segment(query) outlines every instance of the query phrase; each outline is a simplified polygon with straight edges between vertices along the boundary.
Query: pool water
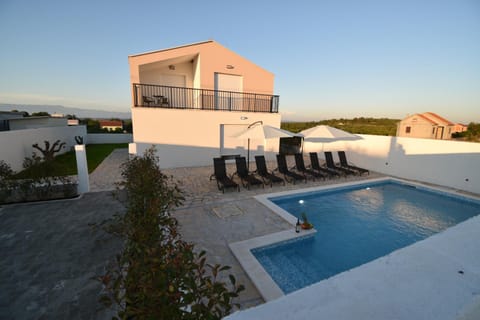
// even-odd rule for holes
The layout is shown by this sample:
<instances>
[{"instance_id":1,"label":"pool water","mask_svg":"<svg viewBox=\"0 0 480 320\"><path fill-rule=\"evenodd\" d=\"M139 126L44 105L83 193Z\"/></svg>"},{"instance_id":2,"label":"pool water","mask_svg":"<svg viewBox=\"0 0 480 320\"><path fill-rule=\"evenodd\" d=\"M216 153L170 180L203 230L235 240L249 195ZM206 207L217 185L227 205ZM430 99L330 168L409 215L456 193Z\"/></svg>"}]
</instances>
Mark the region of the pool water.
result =
<instances>
[{"instance_id":1,"label":"pool water","mask_svg":"<svg viewBox=\"0 0 480 320\"><path fill-rule=\"evenodd\" d=\"M363 264L421 240L480 213L480 202L464 198L450 196L445 193L424 190L401 183L391 182L382 182L369 185L357 186L341 190L323 191L273 198L269 200L300 219L303 211L318 232L313 235L251 250L253 254L282 290L286 294Z\"/></svg>"}]
</instances>

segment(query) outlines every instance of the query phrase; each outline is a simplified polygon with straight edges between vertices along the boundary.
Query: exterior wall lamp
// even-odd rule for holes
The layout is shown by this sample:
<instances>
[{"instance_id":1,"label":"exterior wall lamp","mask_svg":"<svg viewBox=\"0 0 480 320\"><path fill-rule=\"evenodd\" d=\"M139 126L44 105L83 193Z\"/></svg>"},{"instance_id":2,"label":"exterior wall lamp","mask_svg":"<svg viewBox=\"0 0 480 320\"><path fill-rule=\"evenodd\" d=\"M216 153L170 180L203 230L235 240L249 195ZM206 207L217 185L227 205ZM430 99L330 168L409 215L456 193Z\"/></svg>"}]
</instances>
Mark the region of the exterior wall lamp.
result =
<instances>
[{"instance_id":1,"label":"exterior wall lamp","mask_svg":"<svg viewBox=\"0 0 480 320\"><path fill-rule=\"evenodd\" d=\"M174 65L170 65L167 67L171 70L175 70L175 66Z\"/></svg>"},{"instance_id":2,"label":"exterior wall lamp","mask_svg":"<svg viewBox=\"0 0 480 320\"><path fill-rule=\"evenodd\" d=\"M226 68L229 69L233 69L236 68L232 65L226 65Z\"/></svg>"}]
</instances>

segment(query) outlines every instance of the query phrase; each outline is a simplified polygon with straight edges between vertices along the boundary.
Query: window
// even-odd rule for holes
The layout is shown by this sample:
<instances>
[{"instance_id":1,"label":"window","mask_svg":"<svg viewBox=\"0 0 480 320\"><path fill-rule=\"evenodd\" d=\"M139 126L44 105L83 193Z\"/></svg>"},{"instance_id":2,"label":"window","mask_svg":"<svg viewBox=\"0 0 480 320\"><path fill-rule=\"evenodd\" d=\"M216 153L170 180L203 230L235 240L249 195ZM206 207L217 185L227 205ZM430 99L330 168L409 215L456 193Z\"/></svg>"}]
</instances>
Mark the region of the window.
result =
<instances>
[{"instance_id":1,"label":"window","mask_svg":"<svg viewBox=\"0 0 480 320\"><path fill-rule=\"evenodd\" d=\"M411 128L412 127L408 126L406 127L406 131L404 132L409 133L411 132Z\"/></svg>"}]
</instances>

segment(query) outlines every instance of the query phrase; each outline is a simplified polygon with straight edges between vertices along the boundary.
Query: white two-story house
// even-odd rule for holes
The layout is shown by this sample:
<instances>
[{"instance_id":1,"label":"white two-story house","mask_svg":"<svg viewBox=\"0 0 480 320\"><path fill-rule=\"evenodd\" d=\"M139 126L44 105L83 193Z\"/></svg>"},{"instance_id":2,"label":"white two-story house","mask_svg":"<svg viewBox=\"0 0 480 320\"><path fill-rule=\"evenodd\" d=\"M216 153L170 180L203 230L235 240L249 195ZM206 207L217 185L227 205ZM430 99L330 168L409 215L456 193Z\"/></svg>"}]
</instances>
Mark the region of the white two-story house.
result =
<instances>
[{"instance_id":1,"label":"white two-story house","mask_svg":"<svg viewBox=\"0 0 480 320\"><path fill-rule=\"evenodd\" d=\"M133 142L130 146L130 153L142 154L146 148L155 144L162 168L211 165L213 157L232 154L246 155L247 140L234 138L236 134L258 120L275 127L280 127L281 117L279 113L279 97L274 94L274 75L214 41L206 41L187 45L129 56L132 97ZM278 138L259 141L250 141L251 154L265 154L269 157L278 151Z\"/></svg>"}]
</instances>

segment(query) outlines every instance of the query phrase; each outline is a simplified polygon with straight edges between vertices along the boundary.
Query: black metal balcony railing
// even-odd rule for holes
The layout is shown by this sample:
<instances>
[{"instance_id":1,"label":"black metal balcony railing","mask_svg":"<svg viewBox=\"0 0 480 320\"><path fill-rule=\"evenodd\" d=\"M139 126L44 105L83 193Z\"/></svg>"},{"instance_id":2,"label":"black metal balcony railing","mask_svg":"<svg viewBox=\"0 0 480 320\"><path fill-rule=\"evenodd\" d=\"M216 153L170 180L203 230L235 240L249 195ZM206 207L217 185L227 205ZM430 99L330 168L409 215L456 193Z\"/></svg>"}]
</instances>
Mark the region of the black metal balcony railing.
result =
<instances>
[{"instance_id":1,"label":"black metal balcony railing","mask_svg":"<svg viewBox=\"0 0 480 320\"><path fill-rule=\"evenodd\" d=\"M253 93L237 92L202 89L145 84L133 84L134 107L151 107L166 108L229 111L258 112L278 113L279 96Z\"/></svg>"}]
</instances>

